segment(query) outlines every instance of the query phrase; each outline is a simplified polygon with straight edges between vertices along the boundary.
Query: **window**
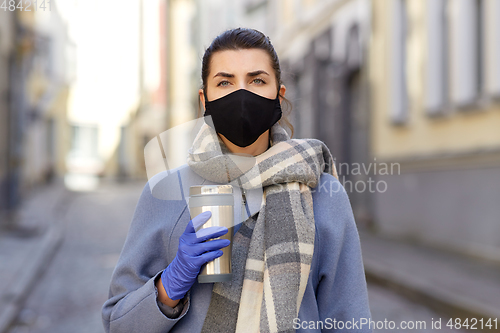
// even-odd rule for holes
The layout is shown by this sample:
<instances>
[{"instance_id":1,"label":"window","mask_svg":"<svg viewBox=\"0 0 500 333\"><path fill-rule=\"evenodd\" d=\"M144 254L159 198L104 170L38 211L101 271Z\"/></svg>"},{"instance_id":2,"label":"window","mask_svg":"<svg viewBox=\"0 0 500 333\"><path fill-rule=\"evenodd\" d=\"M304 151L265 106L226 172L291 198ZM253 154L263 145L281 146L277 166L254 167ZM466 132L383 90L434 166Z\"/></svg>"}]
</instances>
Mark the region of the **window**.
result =
<instances>
[{"instance_id":1,"label":"window","mask_svg":"<svg viewBox=\"0 0 500 333\"><path fill-rule=\"evenodd\" d=\"M475 17L475 39L475 46L477 53L474 66L475 66L476 94L479 97L484 90L484 37L485 28L484 11L484 0L475 0L475 9L474 13Z\"/></svg>"},{"instance_id":2,"label":"window","mask_svg":"<svg viewBox=\"0 0 500 333\"><path fill-rule=\"evenodd\" d=\"M391 82L390 96L391 106L391 119L394 124L400 124L407 121L409 104L408 102L407 79L406 69L407 55L407 48L406 44L408 31L408 21L406 4L406 0L394 0L393 25L391 28L392 34L392 39L391 43L392 47Z\"/></svg>"},{"instance_id":3,"label":"window","mask_svg":"<svg viewBox=\"0 0 500 333\"><path fill-rule=\"evenodd\" d=\"M448 31L447 27L448 23L447 14L447 0L427 0L426 24L427 38L427 78L425 88L425 99L427 114L432 115L441 113L445 108L448 101Z\"/></svg>"},{"instance_id":4,"label":"window","mask_svg":"<svg viewBox=\"0 0 500 333\"><path fill-rule=\"evenodd\" d=\"M483 87L482 50L483 46L482 37L482 16L483 0L454 0L449 3L450 9L450 49L451 61L450 90L451 100L457 107L465 107L475 102L481 94Z\"/></svg>"},{"instance_id":5,"label":"window","mask_svg":"<svg viewBox=\"0 0 500 333\"><path fill-rule=\"evenodd\" d=\"M500 20L500 1L494 0L496 1L488 1L484 3L484 14L485 22L484 27L485 67L488 69L484 71L485 85L485 89L488 94L493 97L500 98Z\"/></svg>"}]
</instances>

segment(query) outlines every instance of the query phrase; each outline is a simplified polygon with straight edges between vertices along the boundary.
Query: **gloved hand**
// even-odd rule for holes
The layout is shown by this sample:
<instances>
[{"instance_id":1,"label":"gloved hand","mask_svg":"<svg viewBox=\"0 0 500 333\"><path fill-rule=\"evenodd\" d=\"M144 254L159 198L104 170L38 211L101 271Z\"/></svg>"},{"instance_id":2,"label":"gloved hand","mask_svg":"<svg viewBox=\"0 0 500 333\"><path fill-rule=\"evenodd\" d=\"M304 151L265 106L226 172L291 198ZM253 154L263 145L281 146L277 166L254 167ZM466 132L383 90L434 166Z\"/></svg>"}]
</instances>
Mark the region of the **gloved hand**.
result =
<instances>
[{"instance_id":1,"label":"gloved hand","mask_svg":"<svg viewBox=\"0 0 500 333\"><path fill-rule=\"evenodd\" d=\"M219 257L224 253L220 249L229 245L230 241L226 239L218 239L205 242L206 240L224 235L229 231L226 227L212 227L201 229L196 234L195 229L207 222L211 216L211 211L206 211L193 218L188 224L184 232L179 239L179 244L176 256L173 260L162 273L161 278L162 283L169 298L173 300L181 299L193 285L201 269L202 265Z\"/></svg>"}]
</instances>

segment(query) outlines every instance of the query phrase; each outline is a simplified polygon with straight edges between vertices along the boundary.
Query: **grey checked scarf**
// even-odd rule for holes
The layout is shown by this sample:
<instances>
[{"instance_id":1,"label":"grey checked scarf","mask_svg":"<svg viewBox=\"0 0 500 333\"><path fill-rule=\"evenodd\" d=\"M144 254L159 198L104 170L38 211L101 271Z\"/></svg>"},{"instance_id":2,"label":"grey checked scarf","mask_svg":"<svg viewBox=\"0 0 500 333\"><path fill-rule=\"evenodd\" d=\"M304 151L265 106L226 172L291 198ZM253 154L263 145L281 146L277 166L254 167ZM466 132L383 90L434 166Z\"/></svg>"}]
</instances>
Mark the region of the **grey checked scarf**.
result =
<instances>
[{"instance_id":1,"label":"grey checked scarf","mask_svg":"<svg viewBox=\"0 0 500 333\"><path fill-rule=\"evenodd\" d=\"M315 139L291 139L286 131L278 122L270 130L271 146L266 152L254 157L240 157L235 164L235 157L211 127L204 123L194 141L193 146L189 149L188 164L192 170L207 180L217 183L225 184L235 181L245 190L263 187L263 198L260 211L246 220L233 238L232 259L233 281L213 284L212 296L202 332L294 332L293 319L297 317L308 279L314 246L315 227L311 189L317 186L322 172L327 172L338 178L333 159L330 152L324 143Z\"/></svg>"}]
</instances>

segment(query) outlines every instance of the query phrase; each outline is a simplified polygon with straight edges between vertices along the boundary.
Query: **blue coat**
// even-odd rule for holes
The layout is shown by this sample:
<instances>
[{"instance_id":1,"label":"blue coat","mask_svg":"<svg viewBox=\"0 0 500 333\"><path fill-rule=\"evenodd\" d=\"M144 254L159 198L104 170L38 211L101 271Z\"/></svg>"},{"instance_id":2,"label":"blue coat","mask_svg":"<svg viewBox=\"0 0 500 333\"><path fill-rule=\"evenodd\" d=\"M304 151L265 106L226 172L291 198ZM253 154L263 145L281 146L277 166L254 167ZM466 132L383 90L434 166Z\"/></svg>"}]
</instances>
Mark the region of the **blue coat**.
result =
<instances>
[{"instance_id":1,"label":"blue coat","mask_svg":"<svg viewBox=\"0 0 500 333\"><path fill-rule=\"evenodd\" d=\"M190 185L213 184L202 178L185 165L174 170L166 177L153 178L144 188L136 208L127 238L112 276L109 298L102 307L103 322L106 332L118 333L135 332L185 332L189 333L200 332L210 303L212 284L201 284L195 283L188 294L188 302L179 318L171 319L164 315L158 303L155 282L163 270L175 257L179 239L190 219L187 201ZM309 278L298 316L293 322L297 332L323 332L327 331L352 332L372 332L368 325L371 319L359 237L348 196L337 179L330 174L322 173L318 186L312 190L316 231L313 256ZM241 201L241 192L235 186L235 217L242 212L236 203Z\"/></svg>"}]
</instances>

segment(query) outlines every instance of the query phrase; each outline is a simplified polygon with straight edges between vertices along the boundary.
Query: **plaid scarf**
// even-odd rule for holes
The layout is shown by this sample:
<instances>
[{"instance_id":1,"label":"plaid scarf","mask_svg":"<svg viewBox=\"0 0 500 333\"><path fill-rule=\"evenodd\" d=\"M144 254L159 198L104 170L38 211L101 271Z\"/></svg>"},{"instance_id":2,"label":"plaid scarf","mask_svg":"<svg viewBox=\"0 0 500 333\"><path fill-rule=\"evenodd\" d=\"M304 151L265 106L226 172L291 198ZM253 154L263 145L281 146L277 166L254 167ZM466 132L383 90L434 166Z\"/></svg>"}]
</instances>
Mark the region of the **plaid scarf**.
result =
<instances>
[{"instance_id":1,"label":"plaid scarf","mask_svg":"<svg viewBox=\"0 0 500 333\"><path fill-rule=\"evenodd\" d=\"M262 204L259 212L245 220L233 239L232 258L233 279L227 282L214 283L211 300L202 332L293 332L293 319L297 317L308 279L314 246L315 228L311 188L316 187L322 172L328 172L338 178L333 159L330 152L324 143L315 139L292 139L277 121L270 130L271 146L266 152L254 157L234 156L212 128L205 123L201 127L188 154L188 164L192 170L207 180L220 184L235 183L244 190L263 188Z\"/></svg>"}]
</instances>

